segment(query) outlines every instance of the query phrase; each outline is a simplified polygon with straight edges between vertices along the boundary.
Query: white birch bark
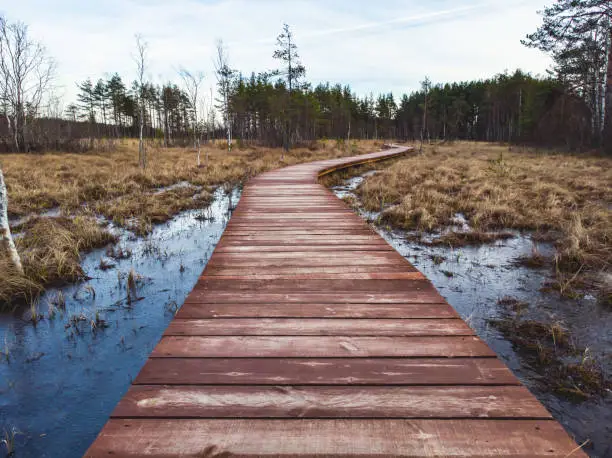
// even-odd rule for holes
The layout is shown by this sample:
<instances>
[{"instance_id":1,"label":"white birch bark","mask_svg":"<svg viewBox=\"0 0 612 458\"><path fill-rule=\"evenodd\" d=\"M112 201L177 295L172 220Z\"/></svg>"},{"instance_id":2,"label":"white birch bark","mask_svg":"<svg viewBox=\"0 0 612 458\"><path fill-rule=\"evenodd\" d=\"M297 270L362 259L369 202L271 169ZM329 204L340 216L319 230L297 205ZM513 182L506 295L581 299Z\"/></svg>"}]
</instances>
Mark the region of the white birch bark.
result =
<instances>
[{"instance_id":1,"label":"white birch bark","mask_svg":"<svg viewBox=\"0 0 612 458\"><path fill-rule=\"evenodd\" d=\"M2 170L0 168L0 244L7 252L13 264L19 272L23 274L23 269L20 258L13 240L12 237L9 225L8 216L8 193L6 187Z\"/></svg>"},{"instance_id":2,"label":"white birch bark","mask_svg":"<svg viewBox=\"0 0 612 458\"><path fill-rule=\"evenodd\" d=\"M147 164L146 151L146 147L144 141L144 127L145 105L144 94L145 76L147 60L147 44L140 35L136 35L136 41L137 53L135 57L137 68L140 112L139 117L139 165L142 169L146 169Z\"/></svg>"},{"instance_id":3,"label":"white birch bark","mask_svg":"<svg viewBox=\"0 0 612 458\"><path fill-rule=\"evenodd\" d=\"M220 98L220 108L222 112L224 125L226 132L228 148L228 152L231 152L232 146L232 120L229 97L230 99L231 86L235 71L229 67L228 56L222 41L220 39L217 43L217 54L215 62L215 67L217 78Z\"/></svg>"},{"instance_id":4,"label":"white birch bark","mask_svg":"<svg viewBox=\"0 0 612 458\"><path fill-rule=\"evenodd\" d=\"M194 148L196 151L196 162L197 168L201 166L200 126L199 111L199 107L201 99L200 88L204 78L204 74L200 72L194 74L184 69L181 69L180 73L185 85L189 98L192 110L191 114L193 131L193 140ZM208 166L208 150L206 150L206 166Z\"/></svg>"}]
</instances>

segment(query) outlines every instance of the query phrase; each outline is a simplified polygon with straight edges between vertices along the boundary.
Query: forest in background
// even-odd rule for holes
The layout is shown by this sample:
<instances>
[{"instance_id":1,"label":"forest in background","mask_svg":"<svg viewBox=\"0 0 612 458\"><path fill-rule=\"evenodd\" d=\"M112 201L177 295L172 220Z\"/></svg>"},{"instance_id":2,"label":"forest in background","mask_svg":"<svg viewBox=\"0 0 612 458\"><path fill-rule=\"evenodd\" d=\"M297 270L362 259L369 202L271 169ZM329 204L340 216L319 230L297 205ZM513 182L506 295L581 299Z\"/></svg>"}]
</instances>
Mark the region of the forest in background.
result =
<instances>
[{"instance_id":1,"label":"forest in background","mask_svg":"<svg viewBox=\"0 0 612 458\"><path fill-rule=\"evenodd\" d=\"M222 42L218 42L213 76L217 89L216 93L205 94L203 72L180 71L178 81L158 84L147 80L147 43L137 36L137 78L131 82L116 72L109 77L79 82L79 99L60 110L61 103L50 98L56 68L41 44L30 40L26 25L0 19L0 151L84 151L95 148L96 140L129 137L159 139L165 146L193 144L197 149L201 143L223 137L232 142L291 147L324 138L360 139L441 140L477 140L539 145L583 151L601 147L611 149L612 108L612 7L607 0L560 0L542 12L543 26L524 40L524 45L541 49L552 54L555 64L546 77L533 76L520 70L499 74L485 80L435 84L425 77L419 90L399 96L389 93L358 95L347 85L325 83L314 85L306 80L306 68L301 64L292 30L285 24L273 55L279 61L278 70L246 73L236 71L230 65L227 51ZM23 65L16 62L16 55L20 55Z\"/></svg>"}]
</instances>

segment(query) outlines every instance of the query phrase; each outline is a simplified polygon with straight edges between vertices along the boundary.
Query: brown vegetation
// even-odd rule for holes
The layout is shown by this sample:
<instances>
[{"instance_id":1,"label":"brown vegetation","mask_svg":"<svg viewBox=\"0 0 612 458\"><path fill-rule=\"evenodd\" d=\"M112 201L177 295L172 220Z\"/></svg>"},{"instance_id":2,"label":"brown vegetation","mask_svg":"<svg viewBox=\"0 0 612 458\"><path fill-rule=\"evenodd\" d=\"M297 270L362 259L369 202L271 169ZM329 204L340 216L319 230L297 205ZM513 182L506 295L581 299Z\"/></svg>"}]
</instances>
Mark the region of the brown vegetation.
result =
<instances>
[{"instance_id":1,"label":"brown vegetation","mask_svg":"<svg viewBox=\"0 0 612 458\"><path fill-rule=\"evenodd\" d=\"M108 216L104 212L115 199L153 194L160 188L186 181L194 186L208 187L225 183L237 184L264 171L292 164L368 152L383 144L367 141L354 142L350 148L338 147L331 142L314 142L307 148L296 148L285 154L281 163L282 149L250 147L243 149L235 149L228 154L226 142L206 145L202 149L208 149L210 165L204 169L196 167L195 153L190 148L164 148L150 145L148 155L149 167L143 173L138 166L137 141L125 140L112 151L102 153L80 154L54 154L32 155L8 154L0 156L9 192L9 215L14 217L37 213L50 208L59 207L66 213L81 211L83 206L98 205L103 215ZM113 211L109 209L109 216L113 218ZM160 193L155 199L164 199Z\"/></svg>"},{"instance_id":2,"label":"brown vegetation","mask_svg":"<svg viewBox=\"0 0 612 458\"><path fill-rule=\"evenodd\" d=\"M31 302L43 289L45 285L82 279L86 276L80 265L80 252L103 246L115 240L113 236L98 225L94 218L79 216L72 219L66 218L38 218L31 220L22 228L24 235L15 241L21 256L24 270L23 274L19 273L6 256L0 255L0 271L3 275L0 279L0 304L9 302L13 299L19 299Z\"/></svg>"},{"instance_id":3,"label":"brown vegetation","mask_svg":"<svg viewBox=\"0 0 612 458\"><path fill-rule=\"evenodd\" d=\"M4 256L0 256L0 304L6 304L15 299L30 300L43 290L44 286L62 281L73 281L83 278L79 253L112 242L113 238L92 216L101 216L140 235L148 234L154 224L166 221L181 211L206 206L212 198L212 187L223 184L236 185L264 171L297 163L364 153L376 150L383 144L370 141L354 142L350 146L338 145L333 142L314 142L306 147L296 148L283 155L282 149L251 147L227 152L227 144L223 142L203 146L209 153L209 167L196 168L195 153L189 148L163 148L153 145L149 146L147 171L141 171L138 164L137 141L125 140L112 149L90 154L7 154L0 156L9 192L9 213L11 217L35 217L14 228L14 232L23 234L17 240L17 247L23 259L25 275L20 275ZM40 213L57 207L61 210L62 217L56 218L37 217Z\"/></svg>"},{"instance_id":4,"label":"brown vegetation","mask_svg":"<svg viewBox=\"0 0 612 458\"><path fill-rule=\"evenodd\" d=\"M499 300L498 304L506 307L509 317L499 320L493 320L492 324L505 336L530 363L533 368L545 376L540 380L551 390L561 395L577 399L581 399L603 395L612 387L612 383L607 378L600 364L591 357L588 350L575 345L571 336L563 324L558 322L546 323L523 318L523 312L528 308L529 304L510 297L506 297Z\"/></svg>"},{"instance_id":5,"label":"brown vegetation","mask_svg":"<svg viewBox=\"0 0 612 458\"><path fill-rule=\"evenodd\" d=\"M499 231L509 229L533 231L536 239L544 238L555 242L557 249L555 264L558 279L563 277L564 285L584 279L586 273L592 274L610 270L612 260L612 159L600 156L556 154L491 144L463 142L426 147L423 154L415 154L366 179L357 191L366 209L374 211L383 209L381 220L386 224L410 230L433 232L456 226L456 214L463 214L471 229L470 233L452 232L443 236L439 243L460 244L491 241L500 237Z\"/></svg>"}]
</instances>

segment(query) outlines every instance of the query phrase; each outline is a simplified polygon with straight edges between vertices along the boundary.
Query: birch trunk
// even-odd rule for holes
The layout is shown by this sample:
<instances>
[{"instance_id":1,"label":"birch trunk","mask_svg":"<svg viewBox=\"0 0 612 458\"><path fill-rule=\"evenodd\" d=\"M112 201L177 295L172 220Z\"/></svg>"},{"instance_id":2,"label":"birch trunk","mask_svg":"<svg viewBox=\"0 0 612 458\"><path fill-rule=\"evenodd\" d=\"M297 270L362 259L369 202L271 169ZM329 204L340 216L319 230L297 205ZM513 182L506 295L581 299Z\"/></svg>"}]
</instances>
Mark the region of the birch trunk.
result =
<instances>
[{"instance_id":1,"label":"birch trunk","mask_svg":"<svg viewBox=\"0 0 612 458\"><path fill-rule=\"evenodd\" d=\"M349 118L348 126L347 137L347 143L349 146L350 149L351 130L351 119Z\"/></svg>"},{"instance_id":2,"label":"birch trunk","mask_svg":"<svg viewBox=\"0 0 612 458\"><path fill-rule=\"evenodd\" d=\"M13 264L20 273L23 274L23 269L20 258L11 235L8 218L8 195L2 171L0 168L0 244L7 252Z\"/></svg>"},{"instance_id":3,"label":"birch trunk","mask_svg":"<svg viewBox=\"0 0 612 458\"><path fill-rule=\"evenodd\" d=\"M201 166L201 152L200 143L199 139L196 139L195 142L194 146L197 152L197 159L196 157L197 167L200 168Z\"/></svg>"},{"instance_id":4,"label":"birch trunk","mask_svg":"<svg viewBox=\"0 0 612 458\"><path fill-rule=\"evenodd\" d=\"M608 154L612 154L612 25L609 30L608 51L607 73L606 78L605 101L605 107L604 126L603 135L604 149Z\"/></svg>"},{"instance_id":5,"label":"birch trunk","mask_svg":"<svg viewBox=\"0 0 612 458\"><path fill-rule=\"evenodd\" d=\"M144 104L141 108L140 116L139 137L139 150L140 166L142 169L146 169L147 162L146 157L146 150L144 140ZM144 102L141 96L141 104ZM141 88L141 95L142 93L142 86Z\"/></svg>"}]
</instances>

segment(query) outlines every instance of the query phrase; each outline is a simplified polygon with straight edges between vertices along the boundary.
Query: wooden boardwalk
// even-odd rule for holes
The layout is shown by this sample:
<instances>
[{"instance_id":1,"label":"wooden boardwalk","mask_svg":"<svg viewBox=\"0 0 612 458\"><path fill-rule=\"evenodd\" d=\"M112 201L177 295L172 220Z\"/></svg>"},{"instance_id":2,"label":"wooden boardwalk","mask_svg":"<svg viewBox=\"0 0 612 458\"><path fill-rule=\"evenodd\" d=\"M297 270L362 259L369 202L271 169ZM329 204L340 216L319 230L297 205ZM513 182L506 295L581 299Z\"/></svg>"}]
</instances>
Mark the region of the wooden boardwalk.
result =
<instances>
[{"instance_id":1,"label":"wooden boardwalk","mask_svg":"<svg viewBox=\"0 0 612 458\"><path fill-rule=\"evenodd\" d=\"M354 213L316 181L320 172L352 163L385 158L407 152L403 147L354 158L322 161L269 172L250 181L225 232L201 278L86 456L189 456L193 457L284 456L569 456L584 456L560 425L454 311L425 278Z\"/></svg>"}]
</instances>

